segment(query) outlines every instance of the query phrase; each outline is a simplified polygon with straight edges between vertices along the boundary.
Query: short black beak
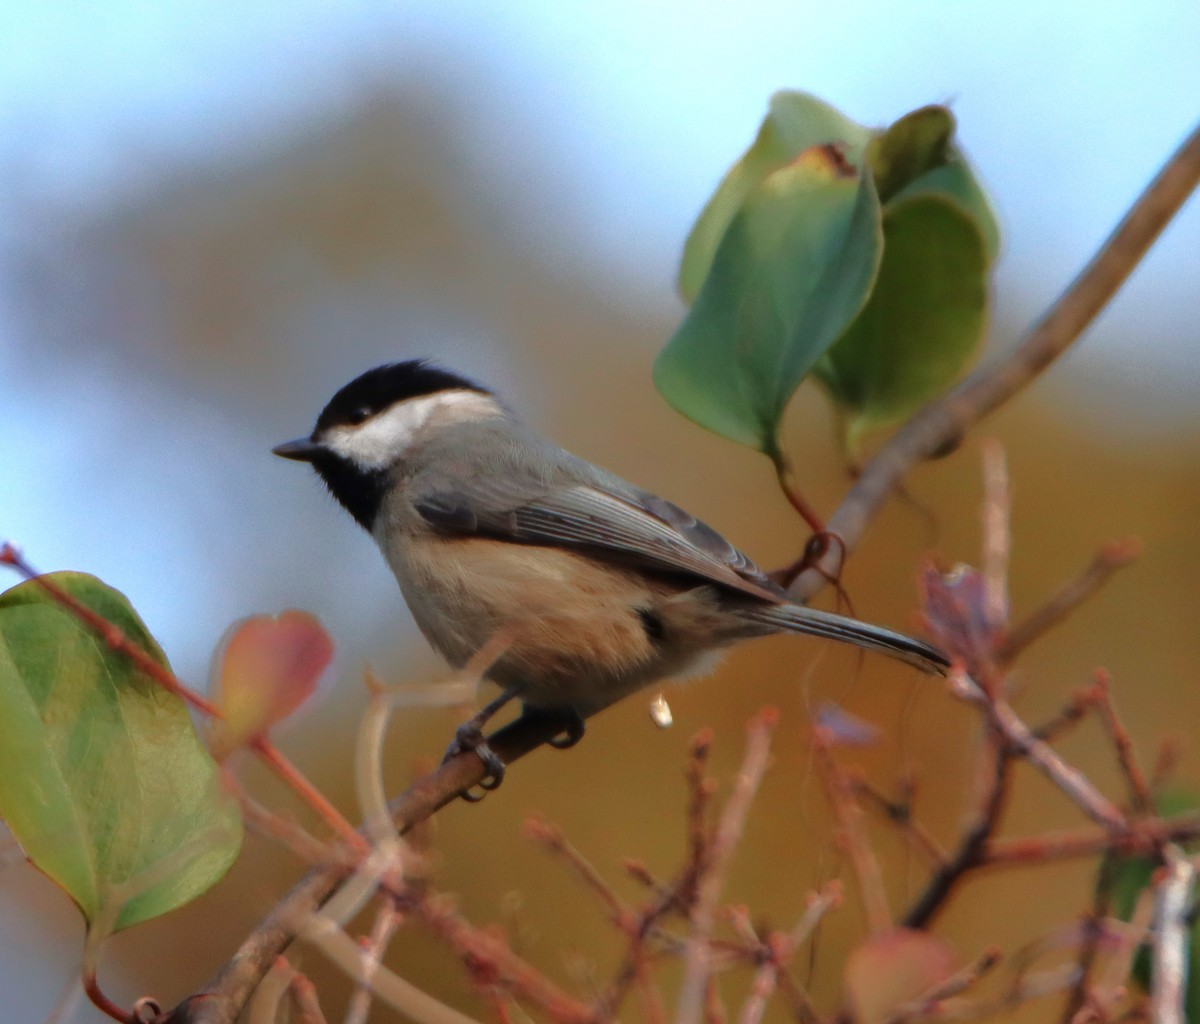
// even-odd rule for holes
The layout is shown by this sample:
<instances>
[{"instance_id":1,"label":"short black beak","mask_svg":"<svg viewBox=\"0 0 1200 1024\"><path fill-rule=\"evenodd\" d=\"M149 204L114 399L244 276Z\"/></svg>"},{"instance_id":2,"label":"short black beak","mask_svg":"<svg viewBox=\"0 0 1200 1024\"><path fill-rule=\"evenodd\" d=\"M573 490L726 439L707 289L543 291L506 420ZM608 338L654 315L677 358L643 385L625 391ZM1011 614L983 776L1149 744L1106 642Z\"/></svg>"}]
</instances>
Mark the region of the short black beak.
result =
<instances>
[{"instance_id":1,"label":"short black beak","mask_svg":"<svg viewBox=\"0 0 1200 1024\"><path fill-rule=\"evenodd\" d=\"M281 444L272 449L273 454L291 460L307 462L312 462L328 450L323 445L308 438L301 438Z\"/></svg>"}]
</instances>

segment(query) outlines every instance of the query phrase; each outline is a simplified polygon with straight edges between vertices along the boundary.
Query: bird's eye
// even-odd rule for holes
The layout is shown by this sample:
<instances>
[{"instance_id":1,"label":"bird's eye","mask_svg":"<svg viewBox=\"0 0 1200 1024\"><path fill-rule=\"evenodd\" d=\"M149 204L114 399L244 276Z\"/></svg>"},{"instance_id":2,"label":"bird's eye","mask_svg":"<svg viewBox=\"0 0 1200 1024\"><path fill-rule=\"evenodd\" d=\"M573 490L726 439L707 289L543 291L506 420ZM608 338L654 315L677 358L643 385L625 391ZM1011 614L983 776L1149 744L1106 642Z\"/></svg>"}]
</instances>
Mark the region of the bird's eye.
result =
<instances>
[{"instance_id":1,"label":"bird's eye","mask_svg":"<svg viewBox=\"0 0 1200 1024\"><path fill-rule=\"evenodd\" d=\"M367 420L371 414L370 408L364 406L352 410L347 417L347 424L355 426L359 425Z\"/></svg>"}]
</instances>

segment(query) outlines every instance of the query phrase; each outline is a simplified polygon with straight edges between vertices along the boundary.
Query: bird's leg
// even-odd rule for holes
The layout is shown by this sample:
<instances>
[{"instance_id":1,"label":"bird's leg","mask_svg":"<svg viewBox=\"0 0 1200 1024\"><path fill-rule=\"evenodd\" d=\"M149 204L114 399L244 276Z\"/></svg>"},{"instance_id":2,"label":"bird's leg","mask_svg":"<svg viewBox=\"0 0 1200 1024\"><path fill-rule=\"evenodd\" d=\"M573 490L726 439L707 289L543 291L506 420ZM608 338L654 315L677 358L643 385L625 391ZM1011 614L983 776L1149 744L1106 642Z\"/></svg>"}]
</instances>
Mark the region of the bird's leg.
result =
<instances>
[{"instance_id":1,"label":"bird's leg","mask_svg":"<svg viewBox=\"0 0 1200 1024\"><path fill-rule=\"evenodd\" d=\"M557 749L564 750L574 746L584 736L586 728L584 719L576 709L567 707L557 708L538 708L523 705L521 719L538 719L560 725L560 732L547 743Z\"/></svg>"},{"instance_id":2,"label":"bird's leg","mask_svg":"<svg viewBox=\"0 0 1200 1024\"><path fill-rule=\"evenodd\" d=\"M498 711L517 696L516 689L507 689L456 729L455 737L443 757L443 763L464 752L473 752L478 756L488 772L479 785L484 791L491 791L499 787L504 778L506 767L499 755L491 748L483 734L483 728ZM483 796L474 796L464 793L464 798L471 802L477 802Z\"/></svg>"}]
</instances>

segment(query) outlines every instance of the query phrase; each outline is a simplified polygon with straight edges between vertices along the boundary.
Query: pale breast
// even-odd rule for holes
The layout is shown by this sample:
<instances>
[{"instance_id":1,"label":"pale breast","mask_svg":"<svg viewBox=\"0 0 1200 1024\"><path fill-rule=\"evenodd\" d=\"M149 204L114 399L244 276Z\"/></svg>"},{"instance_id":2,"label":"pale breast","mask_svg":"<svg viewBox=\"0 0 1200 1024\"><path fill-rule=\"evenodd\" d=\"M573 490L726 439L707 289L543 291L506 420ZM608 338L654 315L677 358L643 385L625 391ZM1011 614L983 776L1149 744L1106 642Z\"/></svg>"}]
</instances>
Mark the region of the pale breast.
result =
<instances>
[{"instance_id":1,"label":"pale breast","mask_svg":"<svg viewBox=\"0 0 1200 1024\"><path fill-rule=\"evenodd\" d=\"M419 538L386 553L413 615L426 638L453 665L460 667L499 633L506 650L488 675L501 685L518 687L534 703L583 704L588 691L651 673L661 654L655 643L656 620L645 618L657 600L637 574L558 549L529 547L485 539Z\"/></svg>"}]
</instances>

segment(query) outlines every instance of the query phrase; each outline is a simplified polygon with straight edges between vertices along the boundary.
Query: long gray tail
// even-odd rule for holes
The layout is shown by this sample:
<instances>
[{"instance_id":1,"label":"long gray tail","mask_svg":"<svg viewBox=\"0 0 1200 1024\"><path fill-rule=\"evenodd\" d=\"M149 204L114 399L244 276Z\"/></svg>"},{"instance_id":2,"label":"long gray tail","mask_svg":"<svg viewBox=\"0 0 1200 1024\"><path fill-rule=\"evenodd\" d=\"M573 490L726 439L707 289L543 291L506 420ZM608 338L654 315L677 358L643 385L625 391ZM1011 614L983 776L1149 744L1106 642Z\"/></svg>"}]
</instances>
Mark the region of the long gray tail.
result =
<instances>
[{"instance_id":1,"label":"long gray tail","mask_svg":"<svg viewBox=\"0 0 1200 1024\"><path fill-rule=\"evenodd\" d=\"M855 619L790 603L784 603L777 605L757 605L742 612L745 618L763 625L774 631L790 631L834 640L881 653L914 666L929 674L945 676L949 667L949 659L942 651L918 639Z\"/></svg>"}]
</instances>

